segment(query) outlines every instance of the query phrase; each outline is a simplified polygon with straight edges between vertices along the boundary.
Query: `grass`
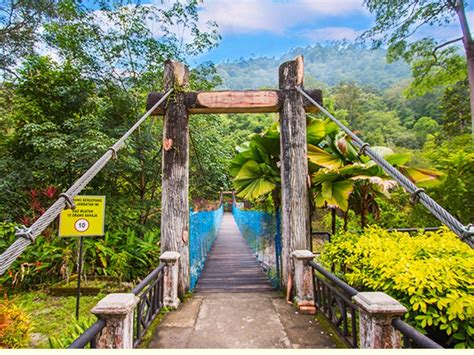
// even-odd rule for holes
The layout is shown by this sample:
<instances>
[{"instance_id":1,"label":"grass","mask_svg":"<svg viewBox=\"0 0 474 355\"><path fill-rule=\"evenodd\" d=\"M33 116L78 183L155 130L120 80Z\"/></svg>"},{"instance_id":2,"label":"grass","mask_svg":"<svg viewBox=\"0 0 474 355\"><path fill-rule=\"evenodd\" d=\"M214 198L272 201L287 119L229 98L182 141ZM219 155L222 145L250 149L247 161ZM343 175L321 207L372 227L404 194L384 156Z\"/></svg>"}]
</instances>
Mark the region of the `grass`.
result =
<instances>
[{"instance_id":1,"label":"grass","mask_svg":"<svg viewBox=\"0 0 474 355\"><path fill-rule=\"evenodd\" d=\"M20 307L28 314L32 324L32 329L31 333L37 333L39 340L31 347L38 348L49 348L48 338L52 336L59 338L64 335L66 335L73 330L74 326L73 321L75 317L76 297L56 297L48 295L44 290L26 292L16 295L10 299L14 304ZM94 296L81 296L80 307L80 321L86 321L93 322L97 318L90 311L105 294L99 294Z\"/></svg>"}]
</instances>

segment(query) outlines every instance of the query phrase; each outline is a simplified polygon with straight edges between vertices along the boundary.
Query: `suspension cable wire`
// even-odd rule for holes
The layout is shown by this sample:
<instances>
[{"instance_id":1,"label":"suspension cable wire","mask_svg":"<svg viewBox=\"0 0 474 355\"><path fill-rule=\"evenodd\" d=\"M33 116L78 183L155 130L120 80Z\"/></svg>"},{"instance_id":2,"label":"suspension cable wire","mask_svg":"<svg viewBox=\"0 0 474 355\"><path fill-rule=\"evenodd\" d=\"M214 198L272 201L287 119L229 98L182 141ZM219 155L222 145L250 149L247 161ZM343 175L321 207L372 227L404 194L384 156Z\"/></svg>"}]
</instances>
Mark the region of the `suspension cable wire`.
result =
<instances>
[{"instance_id":1,"label":"suspension cable wire","mask_svg":"<svg viewBox=\"0 0 474 355\"><path fill-rule=\"evenodd\" d=\"M19 238L14 241L0 256L0 274L1 276L32 242L49 226L65 207L72 207L71 204L72 199L79 194L96 175L105 167L109 160L117 158L117 153L123 146L126 140L153 112L172 93L173 89L171 89L164 94L164 96L152 107L112 146L64 193L49 207L47 211L43 214L28 228L24 226L21 228L16 228L16 234Z\"/></svg>"},{"instance_id":2,"label":"suspension cable wire","mask_svg":"<svg viewBox=\"0 0 474 355\"><path fill-rule=\"evenodd\" d=\"M300 92L305 98L313 104L323 113L341 128L348 136L352 138L353 143L359 150L360 154L364 153L380 166L387 174L393 178L417 200L422 204L439 220L448 227L472 248L474 248L474 229L472 225L465 226L435 201L424 192L424 190L419 188L398 170L382 157L370 148L369 144L363 141L347 127L336 118L310 96L298 85L295 89Z\"/></svg>"}]
</instances>

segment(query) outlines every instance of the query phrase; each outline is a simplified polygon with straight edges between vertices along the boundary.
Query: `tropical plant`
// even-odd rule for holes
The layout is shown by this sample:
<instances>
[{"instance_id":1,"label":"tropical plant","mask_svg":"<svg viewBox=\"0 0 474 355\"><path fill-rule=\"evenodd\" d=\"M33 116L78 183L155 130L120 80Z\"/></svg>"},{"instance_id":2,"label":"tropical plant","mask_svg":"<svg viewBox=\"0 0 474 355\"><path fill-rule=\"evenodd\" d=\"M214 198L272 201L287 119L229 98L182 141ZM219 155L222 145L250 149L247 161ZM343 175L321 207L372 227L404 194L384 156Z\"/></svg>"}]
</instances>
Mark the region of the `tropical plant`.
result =
<instances>
[{"instance_id":1,"label":"tropical plant","mask_svg":"<svg viewBox=\"0 0 474 355\"><path fill-rule=\"evenodd\" d=\"M397 182L392 179L376 163L366 156L358 154L346 134L338 130L334 129L329 131L318 146L308 144L308 157L312 174L312 189L316 207L323 207L336 208L342 211L345 229L347 228L348 210L352 209L361 219L361 227L364 228L367 224L367 214L372 214L377 218L380 210L376 198L390 198L389 192L397 186ZM371 147L379 154L411 180L416 183L427 183L437 179L441 174L433 170L412 167L406 165L411 159L412 155L408 153L395 153L392 149L385 147ZM313 125L326 125L325 121L314 120Z\"/></svg>"},{"instance_id":2,"label":"tropical plant","mask_svg":"<svg viewBox=\"0 0 474 355\"><path fill-rule=\"evenodd\" d=\"M230 172L234 177L234 184L238 196L251 201L257 200L271 194L275 207L279 207L281 185L280 176L280 172L278 165L280 151L278 126L275 122L270 128L260 135L256 134L252 136L249 142L246 142L237 148L237 154L230 163Z\"/></svg>"},{"instance_id":3,"label":"tropical plant","mask_svg":"<svg viewBox=\"0 0 474 355\"><path fill-rule=\"evenodd\" d=\"M341 211L344 219L344 228L347 228L348 218L348 210L352 209L361 219L362 228L366 226L368 213L379 216L379 206L376 198L390 198L389 192L397 186L396 181L392 180L375 162L365 156L359 156L356 150L345 133L339 130L336 124L329 120L308 118L307 131L309 171L312 177L311 191L314 197L315 207L337 208ZM231 173L234 177L234 185L237 190L237 195L245 199L253 201L264 198L271 194L275 207L280 206L279 138L278 125L275 123L261 135L253 135L249 142L237 148L238 153L231 162L230 169ZM441 174L433 170L412 167L407 165L411 159L412 155L408 153L395 153L392 149L385 147L372 147L375 151L393 165L414 182L427 184L436 180Z\"/></svg>"},{"instance_id":4,"label":"tropical plant","mask_svg":"<svg viewBox=\"0 0 474 355\"><path fill-rule=\"evenodd\" d=\"M7 299L0 301L0 348L23 348L28 347L31 333L31 322L27 314L22 309L11 302Z\"/></svg>"}]
</instances>

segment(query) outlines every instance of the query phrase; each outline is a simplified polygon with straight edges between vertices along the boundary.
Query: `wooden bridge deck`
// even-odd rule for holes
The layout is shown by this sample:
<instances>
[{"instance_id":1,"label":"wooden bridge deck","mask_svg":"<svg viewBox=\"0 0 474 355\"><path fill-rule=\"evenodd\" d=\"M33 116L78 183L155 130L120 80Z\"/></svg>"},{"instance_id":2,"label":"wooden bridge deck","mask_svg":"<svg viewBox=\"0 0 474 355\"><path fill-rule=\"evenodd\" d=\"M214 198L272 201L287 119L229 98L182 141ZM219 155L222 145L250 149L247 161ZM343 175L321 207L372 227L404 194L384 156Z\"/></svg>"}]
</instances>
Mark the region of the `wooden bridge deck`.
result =
<instances>
[{"instance_id":1,"label":"wooden bridge deck","mask_svg":"<svg viewBox=\"0 0 474 355\"><path fill-rule=\"evenodd\" d=\"M195 290L196 293L261 292L274 290L271 284L261 268L254 254L242 236L231 213L225 213L215 242L208 256L202 273Z\"/></svg>"}]
</instances>

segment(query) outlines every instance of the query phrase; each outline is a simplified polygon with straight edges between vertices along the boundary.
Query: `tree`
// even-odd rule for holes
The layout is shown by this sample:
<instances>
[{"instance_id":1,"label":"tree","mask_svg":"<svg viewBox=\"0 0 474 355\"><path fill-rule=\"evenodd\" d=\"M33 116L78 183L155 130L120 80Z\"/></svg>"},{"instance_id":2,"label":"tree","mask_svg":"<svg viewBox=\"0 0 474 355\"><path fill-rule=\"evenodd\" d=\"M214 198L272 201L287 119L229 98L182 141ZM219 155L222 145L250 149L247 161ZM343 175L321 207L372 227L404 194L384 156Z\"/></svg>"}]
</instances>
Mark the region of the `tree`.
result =
<instances>
[{"instance_id":1,"label":"tree","mask_svg":"<svg viewBox=\"0 0 474 355\"><path fill-rule=\"evenodd\" d=\"M454 83L461 80L465 77L465 63L457 53L457 49L451 46L459 41L463 42L467 64L468 77L470 89L470 103L471 111L472 131L474 135L474 44L467 20L464 0L415 0L389 1L365 0L364 3L371 12L375 14L376 25L362 35L362 39L372 39L373 47L378 48L384 44L388 44L388 59L393 60L401 58L412 64L412 69L415 79L415 89L425 86L429 88L435 85ZM432 38L424 38L410 42L410 37L424 25L444 25L452 21L457 16L461 28L462 36L442 43L438 42Z\"/></svg>"},{"instance_id":2,"label":"tree","mask_svg":"<svg viewBox=\"0 0 474 355\"><path fill-rule=\"evenodd\" d=\"M14 82L4 82L2 88L2 116L0 123L2 133L0 168L0 186L4 187L5 195L0 204L0 210L8 219L19 220L28 210L30 189L52 185L61 192L70 185L120 136L130 128L142 111L147 92L161 89L163 61L169 58L179 58L204 51L218 39L214 24L210 24L211 33L204 32L197 28L197 1L175 2L165 8L134 4L130 1L98 2L100 9L94 12L83 2L65 1L55 9L63 15L43 24L42 38L59 60L44 56L17 57L24 64L15 69L18 77ZM144 226L156 226L159 215L161 148L161 126L149 119L127 141L120 153L120 159L110 164L89 185L89 192L98 191L111 197L108 202L107 223L115 229L128 225L140 230ZM214 66L205 63L190 72L191 87L196 90L208 89L217 83ZM157 20L161 27L162 37L156 37L146 25L150 19ZM176 25L191 31L188 42L172 34ZM4 94L7 88L12 94Z\"/></svg>"},{"instance_id":3,"label":"tree","mask_svg":"<svg viewBox=\"0 0 474 355\"><path fill-rule=\"evenodd\" d=\"M23 58L28 55L33 54L38 40L41 26L46 20L57 16L57 8L66 1L46 0L37 0L33 1L27 0L5 0L0 3L0 71L4 73L15 74L12 68Z\"/></svg>"},{"instance_id":4,"label":"tree","mask_svg":"<svg viewBox=\"0 0 474 355\"><path fill-rule=\"evenodd\" d=\"M413 129L416 139L418 147L422 147L426 140L428 136L439 132L440 128L438 123L434 120L429 117L422 117L414 124Z\"/></svg>"},{"instance_id":5,"label":"tree","mask_svg":"<svg viewBox=\"0 0 474 355\"><path fill-rule=\"evenodd\" d=\"M442 111L443 115L442 119L443 131L448 136L454 136L469 132L470 109L468 92L469 92L468 82L465 80L452 85L446 89L441 101L440 107Z\"/></svg>"}]
</instances>

